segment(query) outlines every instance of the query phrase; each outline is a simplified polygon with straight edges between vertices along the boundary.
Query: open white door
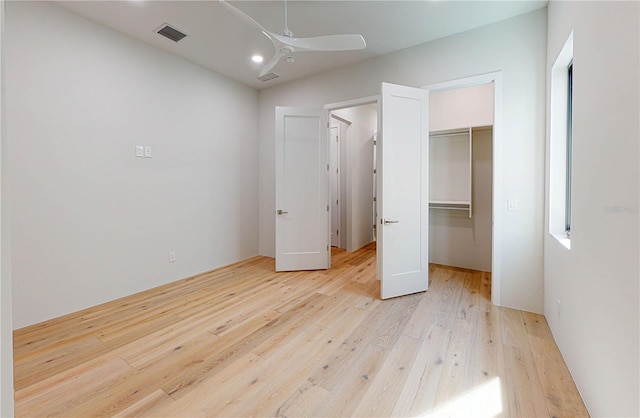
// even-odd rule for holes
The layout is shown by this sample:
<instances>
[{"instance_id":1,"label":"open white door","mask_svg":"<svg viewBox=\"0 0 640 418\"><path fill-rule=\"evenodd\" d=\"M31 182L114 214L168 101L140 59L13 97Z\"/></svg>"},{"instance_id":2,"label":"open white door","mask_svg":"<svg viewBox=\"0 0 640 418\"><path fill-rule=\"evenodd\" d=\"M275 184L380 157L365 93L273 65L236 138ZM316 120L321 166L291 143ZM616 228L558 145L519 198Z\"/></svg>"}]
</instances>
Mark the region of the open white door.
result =
<instances>
[{"instance_id":1,"label":"open white door","mask_svg":"<svg viewBox=\"0 0 640 418\"><path fill-rule=\"evenodd\" d=\"M275 217L276 239L276 271L313 270L330 268L329 233L329 198L328 143L328 111L321 109L306 109L283 107L276 107L276 212Z\"/></svg>"},{"instance_id":2,"label":"open white door","mask_svg":"<svg viewBox=\"0 0 640 418\"><path fill-rule=\"evenodd\" d=\"M382 83L379 136L377 146L378 201L377 267L378 275L381 280L381 298L384 299L424 291L428 289L428 215L428 164L429 160L428 105L428 90Z\"/></svg>"}]
</instances>

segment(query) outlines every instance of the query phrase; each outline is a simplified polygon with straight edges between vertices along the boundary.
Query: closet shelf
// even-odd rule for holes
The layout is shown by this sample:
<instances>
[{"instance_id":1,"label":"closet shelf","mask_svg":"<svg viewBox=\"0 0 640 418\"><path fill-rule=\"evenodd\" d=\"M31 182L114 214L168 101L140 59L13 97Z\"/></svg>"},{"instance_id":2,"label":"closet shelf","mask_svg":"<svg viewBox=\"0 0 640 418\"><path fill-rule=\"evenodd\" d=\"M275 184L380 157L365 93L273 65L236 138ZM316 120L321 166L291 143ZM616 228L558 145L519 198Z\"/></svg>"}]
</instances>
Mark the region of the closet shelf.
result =
<instances>
[{"instance_id":1,"label":"closet shelf","mask_svg":"<svg viewBox=\"0 0 640 418\"><path fill-rule=\"evenodd\" d=\"M430 196L429 208L436 209L466 211L470 219L472 216L472 171L473 149L472 141L473 131L472 127L461 129L453 129L430 132L429 148L430 156L429 180Z\"/></svg>"},{"instance_id":2,"label":"closet shelf","mask_svg":"<svg viewBox=\"0 0 640 418\"><path fill-rule=\"evenodd\" d=\"M469 211L471 207L471 201L447 201L441 200L439 201L430 201L428 206L432 209L439 209L458 210L462 210Z\"/></svg>"}]
</instances>

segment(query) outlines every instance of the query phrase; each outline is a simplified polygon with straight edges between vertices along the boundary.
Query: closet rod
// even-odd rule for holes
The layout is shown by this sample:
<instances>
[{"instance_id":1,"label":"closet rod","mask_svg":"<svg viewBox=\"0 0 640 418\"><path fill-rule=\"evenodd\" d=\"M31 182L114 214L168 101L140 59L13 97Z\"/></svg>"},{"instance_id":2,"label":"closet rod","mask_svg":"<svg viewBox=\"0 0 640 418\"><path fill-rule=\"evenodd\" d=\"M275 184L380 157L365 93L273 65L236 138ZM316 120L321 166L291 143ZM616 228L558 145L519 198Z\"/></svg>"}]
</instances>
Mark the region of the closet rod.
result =
<instances>
[{"instance_id":1,"label":"closet rod","mask_svg":"<svg viewBox=\"0 0 640 418\"><path fill-rule=\"evenodd\" d=\"M469 132L467 131L462 131L464 132L452 133L434 134L430 134L430 138L450 137L453 136L469 135Z\"/></svg>"},{"instance_id":2,"label":"closet rod","mask_svg":"<svg viewBox=\"0 0 640 418\"><path fill-rule=\"evenodd\" d=\"M445 210L452 210L465 211L469 211L469 209L467 208L459 208L445 207L431 206L430 209Z\"/></svg>"}]
</instances>

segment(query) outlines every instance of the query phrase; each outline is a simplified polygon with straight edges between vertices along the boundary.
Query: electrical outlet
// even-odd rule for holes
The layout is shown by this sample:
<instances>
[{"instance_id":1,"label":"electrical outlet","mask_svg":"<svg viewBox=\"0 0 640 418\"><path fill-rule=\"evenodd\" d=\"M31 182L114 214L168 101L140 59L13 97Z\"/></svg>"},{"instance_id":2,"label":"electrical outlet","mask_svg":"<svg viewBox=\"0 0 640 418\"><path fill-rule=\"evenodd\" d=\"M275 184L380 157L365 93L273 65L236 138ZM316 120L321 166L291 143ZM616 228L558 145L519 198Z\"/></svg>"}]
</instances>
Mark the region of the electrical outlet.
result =
<instances>
[{"instance_id":1,"label":"electrical outlet","mask_svg":"<svg viewBox=\"0 0 640 418\"><path fill-rule=\"evenodd\" d=\"M169 251L169 262L172 263L176 261L176 253L175 251L171 251L170 253Z\"/></svg>"},{"instance_id":2,"label":"electrical outlet","mask_svg":"<svg viewBox=\"0 0 640 418\"><path fill-rule=\"evenodd\" d=\"M144 157L147 158L151 158L152 156L152 147L150 146L144 146Z\"/></svg>"},{"instance_id":3,"label":"electrical outlet","mask_svg":"<svg viewBox=\"0 0 640 418\"><path fill-rule=\"evenodd\" d=\"M140 145L137 145L135 148L135 156L138 157L144 157L144 147Z\"/></svg>"}]
</instances>

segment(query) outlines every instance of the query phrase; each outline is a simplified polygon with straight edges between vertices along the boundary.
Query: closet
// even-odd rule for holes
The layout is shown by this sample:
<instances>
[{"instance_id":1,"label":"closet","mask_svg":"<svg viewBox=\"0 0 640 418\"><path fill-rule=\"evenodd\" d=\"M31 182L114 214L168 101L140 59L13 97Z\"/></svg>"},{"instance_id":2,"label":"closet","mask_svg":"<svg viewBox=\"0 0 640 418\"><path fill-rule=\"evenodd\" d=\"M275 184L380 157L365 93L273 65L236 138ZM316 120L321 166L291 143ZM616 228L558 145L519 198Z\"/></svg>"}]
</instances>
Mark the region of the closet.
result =
<instances>
[{"instance_id":1,"label":"closet","mask_svg":"<svg viewBox=\"0 0 640 418\"><path fill-rule=\"evenodd\" d=\"M429 151L430 155L429 180L430 231L429 260L433 263L491 272L492 229L493 105L493 83L459 89L432 93L430 99L430 126Z\"/></svg>"}]
</instances>

